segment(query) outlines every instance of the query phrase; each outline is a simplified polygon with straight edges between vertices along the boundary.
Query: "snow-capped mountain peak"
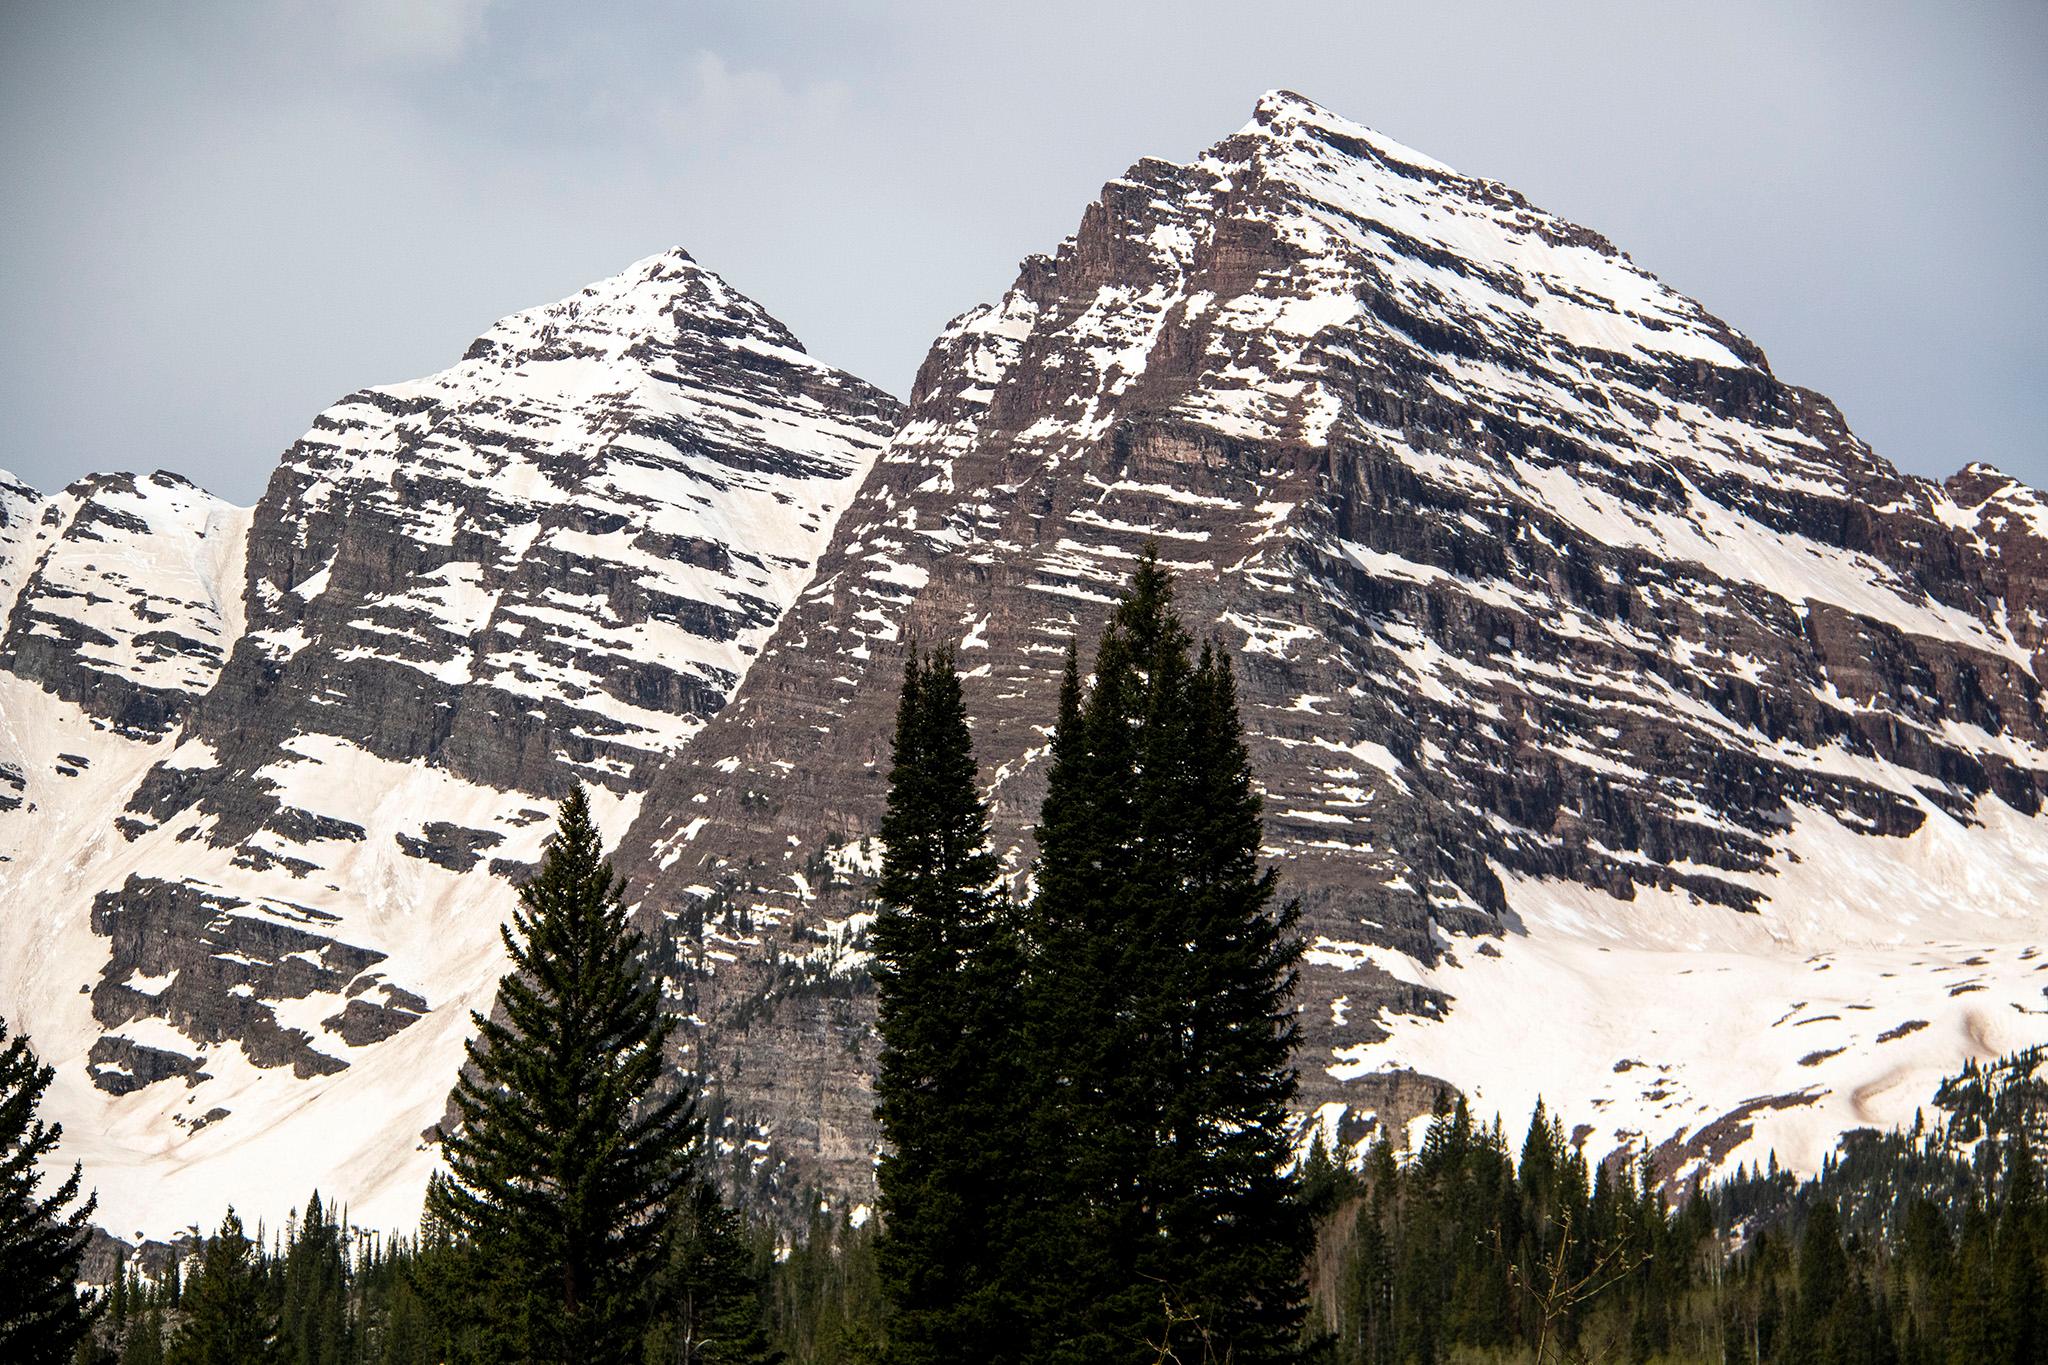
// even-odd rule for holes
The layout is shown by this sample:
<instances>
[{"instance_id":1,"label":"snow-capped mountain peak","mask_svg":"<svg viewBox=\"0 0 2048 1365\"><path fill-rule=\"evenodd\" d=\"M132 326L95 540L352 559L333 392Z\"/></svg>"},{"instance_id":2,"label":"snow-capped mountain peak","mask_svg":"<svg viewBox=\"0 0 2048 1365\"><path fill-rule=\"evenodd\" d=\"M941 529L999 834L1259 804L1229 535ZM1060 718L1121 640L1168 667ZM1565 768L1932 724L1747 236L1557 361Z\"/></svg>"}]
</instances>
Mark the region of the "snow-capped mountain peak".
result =
<instances>
[{"instance_id":1,"label":"snow-capped mountain peak","mask_svg":"<svg viewBox=\"0 0 2048 1365\"><path fill-rule=\"evenodd\" d=\"M0 582L10 605L0 691L0 903L38 908L0 917L0 1000L60 1068L54 1102L118 1232L180 1225L227 1202L281 1211L318 1182L368 1222L403 1223L415 1207L464 1032L501 971L495 930L569 777L587 782L686 1034L675 1056L717 1088L757 1196L868 1195L875 1151L862 931L901 654L911 640L956 644L1002 856L1025 876L1065 648L1089 645L1137 554L1156 545L1189 623L1233 653L1274 863L1305 912L1303 1123L1343 1149L1409 1126L1452 1086L1517 1124L1541 1094L1591 1157L1647 1148L1671 1176L1768 1154L1810 1168L1846 1127L1901 1120L1960 1059L2048 1039L2039 908L2048 885L2048 557L2043 497L1981 464L1940 485L1902 474L1857 439L1828 400L1779 379L1752 343L1596 234L1288 93L1269 93L1246 126L1184 163L1141 159L1085 208L1074 233L936 339L907 406L815 361L762 310L677 250L494 326L443 373L357 392L321 415L246 514L154 477L40 496L0 481Z\"/></svg>"},{"instance_id":2,"label":"snow-capped mountain peak","mask_svg":"<svg viewBox=\"0 0 2048 1365\"><path fill-rule=\"evenodd\" d=\"M14 964L0 1007L60 1071L56 1105L98 1185L113 1230L162 1234L226 1201L279 1214L314 1185L346 1192L364 1218L399 1225L411 1217L434 1153L419 1134L438 1119L472 1008L489 1008L513 872L537 859L553 798L575 777L593 785L599 817L621 832L652 769L688 741L742 679L896 421L896 400L816 361L760 307L678 249L648 258L572 297L502 319L439 375L360 391L327 410L286 454L255 509L230 509L173 476L101 476L48 499L0 486L1 575L14 588L0 692L0 894L41 914L0 916L0 957Z\"/></svg>"},{"instance_id":3,"label":"snow-capped mountain peak","mask_svg":"<svg viewBox=\"0 0 2048 1365\"><path fill-rule=\"evenodd\" d=\"M1827 400L1779 380L1750 341L1591 232L1286 93L1271 94L1246 127L1185 164L1147 158L1110 183L1054 252L1027 260L1009 293L948 326L921 370L908 414L747 683L655 785L629 843L642 912L740 905L746 917L708 922L694 952L701 1045L732 1078L724 1094L806 1172L854 1188L866 1181L864 1060L847 1052L830 993L789 984L857 966L862 844L879 813L891 680L905 640L956 641L1009 866L1025 870L1065 642L1089 643L1137 552L1155 542L1194 624L1235 652L1273 857L1308 914L1304 1092L1337 1146L1408 1123L1448 1084L1519 1123L1539 1093L1578 1118L1589 1153L1647 1144L1670 1171L1769 1151L1810 1166L1845 1126L1900 1118L1959 1057L2043 1036L2031 948L2048 871L2048 721L2038 679L2040 569L1988 552L1977 522L2018 527L2023 495L1905 477L1859 442Z\"/></svg>"}]
</instances>

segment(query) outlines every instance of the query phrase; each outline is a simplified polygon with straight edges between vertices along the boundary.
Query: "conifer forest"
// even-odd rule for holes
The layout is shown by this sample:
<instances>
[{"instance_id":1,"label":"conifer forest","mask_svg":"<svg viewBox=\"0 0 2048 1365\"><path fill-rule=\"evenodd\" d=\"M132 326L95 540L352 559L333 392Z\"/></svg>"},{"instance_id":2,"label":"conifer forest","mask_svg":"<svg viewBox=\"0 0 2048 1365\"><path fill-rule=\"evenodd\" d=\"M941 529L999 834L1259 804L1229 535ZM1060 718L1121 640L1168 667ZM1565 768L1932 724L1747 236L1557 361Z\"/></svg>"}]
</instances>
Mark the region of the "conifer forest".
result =
<instances>
[{"instance_id":1,"label":"conifer forest","mask_svg":"<svg viewBox=\"0 0 2048 1365\"><path fill-rule=\"evenodd\" d=\"M1146 554L1085 649L1068 649L1030 875L1006 879L996 855L959 672L945 645L905 651L866 944L881 1049L873 1097L884 1140L872 1210L810 1197L807 1226L771 1218L738 1196L709 1104L663 1061L676 1030L581 791L563 800L545 862L507 896L506 967L493 1010L475 1016L421 1225L404 1231L353 1226L345 1190L311 1191L284 1227L250 1226L226 1207L176 1246L116 1247L94 1233L90 1167L52 1168L58 1129L37 1116L52 1077L25 1037L0 1035L0 1361L138 1365L427 1365L431 1362L889 1365L1448 1365L1452 1362L1938 1365L2048 1361L2048 1056L2038 1049L1971 1066L1948 1081L1911 1130L1852 1132L1815 1176L1749 1164L1713 1179L1682 1178L1647 1149L1602 1158L1573 1141L1574 1114L1539 1109L1521 1133L1446 1090L1425 1122L1347 1146L1297 1117L1295 978L1305 945L1286 881L1262 861L1261 790L1244 742L1231 659L1183 624L1170 574Z\"/></svg>"}]
</instances>

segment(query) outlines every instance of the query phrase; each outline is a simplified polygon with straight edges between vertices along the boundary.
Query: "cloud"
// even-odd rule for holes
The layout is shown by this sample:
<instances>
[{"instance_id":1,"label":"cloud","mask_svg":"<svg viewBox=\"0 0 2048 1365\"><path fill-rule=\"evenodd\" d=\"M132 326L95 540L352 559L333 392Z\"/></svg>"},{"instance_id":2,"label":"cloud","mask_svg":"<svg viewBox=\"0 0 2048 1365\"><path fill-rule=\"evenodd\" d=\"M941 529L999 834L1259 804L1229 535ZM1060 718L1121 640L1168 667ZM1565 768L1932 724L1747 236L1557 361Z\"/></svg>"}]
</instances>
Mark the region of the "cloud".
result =
<instances>
[{"instance_id":1,"label":"cloud","mask_svg":"<svg viewBox=\"0 0 2048 1365\"><path fill-rule=\"evenodd\" d=\"M834 79L796 84L769 70L735 66L717 52L699 51L688 61L681 90L656 96L647 112L658 134L672 143L711 153L730 143L832 127L846 111L850 98L849 87Z\"/></svg>"},{"instance_id":2,"label":"cloud","mask_svg":"<svg viewBox=\"0 0 2048 1365\"><path fill-rule=\"evenodd\" d=\"M564 294L645 254L680 242L787 323L821 358L900 389L944 320L1007 287L1020 257L1058 242L1105 181L1146 153L1184 159L1241 123L1260 89L1294 87L1466 171L1503 178L1547 208L1599 229L1763 344L1782 376L1831 394L1881 454L1933 473L1983 454L2048 484L2043 332L2048 282L2037 226L2048 213L2048 84L2037 77L2048 17L2039 0L2000 0L1938 16L1905 0L1738 1L1702 9L1592 0L1563 14L1506 0L1440 6L1271 0L1254 23L1222 0L1124 5L1055 0L1027 9L912 0L609 0L579 7L540 0L192 0L176 5L11 5L0 3L0 222L0 462L51 488L85 469L164 464L250 497L315 410L350 388L438 369L498 315Z\"/></svg>"},{"instance_id":3,"label":"cloud","mask_svg":"<svg viewBox=\"0 0 2048 1365\"><path fill-rule=\"evenodd\" d=\"M493 0L346 0L334 9L345 37L359 56L372 60L424 66L447 65L463 57L483 34L485 15Z\"/></svg>"}]
</instances>

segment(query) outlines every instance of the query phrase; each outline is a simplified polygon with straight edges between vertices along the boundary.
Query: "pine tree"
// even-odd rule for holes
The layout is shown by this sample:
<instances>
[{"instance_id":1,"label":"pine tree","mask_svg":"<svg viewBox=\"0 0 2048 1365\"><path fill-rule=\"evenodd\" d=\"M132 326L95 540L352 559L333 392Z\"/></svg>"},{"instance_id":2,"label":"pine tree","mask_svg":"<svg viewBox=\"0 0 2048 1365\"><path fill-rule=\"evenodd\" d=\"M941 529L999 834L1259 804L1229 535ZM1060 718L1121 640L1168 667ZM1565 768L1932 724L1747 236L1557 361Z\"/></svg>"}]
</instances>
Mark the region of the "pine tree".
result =
<instances>
[{"instance_id":1,"label":"pine tree","mask_svg":"<svg viewBox=\"0 0 2048 1365\"><path fill-rule=\"evenodd\" d=\"M316 1190L309 1199L304 1216L290 1236L282 1263L279 1332L282 1359L289 1365L341 1365L352 1358L348 1302L347 1270L338 1225L330 1218Z\"/></svg>"},{"instance_id":2,"label":"pine tree","mask_svg":"<svg viewBox=\"0 0 2048 1365\"><path fill-rule=\"evenodd\" d=\"M476 1250L476 1264L492 1272L489 1315L517 1358L597 1364L635 1358L649 1279L661 1256L661 1235L695 1167L695 1109L687 1090L661 1095L664 1043L675 1025L645 969L641 936L629 928L618 881L602 855L586 798L579 787L562 803L557 831L539 872L519 889L519 907L501 934L514 967L499 983L500 1020L473 1014L476 1029L454 1097L461 1124L443 1142L449 1175L429 1190L429 1213Z\"/></svg>"},{"instance_id":3,"label":"pine tree","mask_svg":"<svg viewBox=\"0 0 2048 1365\"><path fill-rule=\"evenodd\" d=\"M95 1200L91 1195L75 1208L83 1174L77 1163L53 1191L41 1193L42 1165L61 1140L62 1125L44 1123L38 1116L38 1106L55 1073L37 1058L25 1036L8 1041L6 1024L0 1025L0 1138L0 1359L30 1365L68 1360L79 1342L87 1336L100 1307L98 1297L76 1288Z\"/></svg>"},{"instance_id":4,"label":"pine tree","mask_svg":"<svg viewBox=\"0 0 2048 1365\"><path fill-rule=\"evenodd\" d=\"M433 1349L435 1335L430 1325L427 1313L419 1297L405 1281L399 1280L389 1297L379 1361L381 1365L425 1365L441 1358Z\"/></svg>"},{"instance_id":5,"label":"pine tree","mask_svg":"<svg viewBox=\"0 0 2048 1365\"><path fill-rule=\"evenodd\" d=\"M164 1365L163 1325L161 1309L152 1308L135 1315L123 1341L120 1359L121 1365Z\"/></svg>"},{"instance_id":6,"label":"pine tree","mask_svg":"<svg viewBox=\"0 0 2048 1365\"><path fill-rule=\"evenodd\" d=\"M1014 1058L1018 959L1006 902L996 887L997 874L959 681L950 655L913 653L906 666L897 720L872 944L881 1049L875 1091L886 1147L877 1173L882 1221L876 1256L888 1301L891 1358L909 1365L969 1360L995 1363L1014 1359L1019 1340L1012 1305L1002 1285L1005 1226L1017 1164L1015 1083L1005 1060Z\"/></svg>"},{"instance_id":7,"label":"pine tree","mask_svg":"<svg viewBox=\"0 0 2048 1365\"><path fill-rule=\"evenodd\" d=\"M245 1236L242 1222L230 1208L216 1234L207 1240L195 1275L185 1287L182 1302L184 1318L165 1357L168 1365L266 1365L277 1360L274 1325L261 1281L258 1248Z\"/></svg>"},{"instance_id":8,"label":"pine tree","mask_svg":"<svg viewBox=\"0 0 2048 1365\"><path fill-rule=\"evenodd\" d=\"M647 1337L643 1358L650 1365L771 1365L782 1357L769 1346L762 1308L761 1286L740 1214L725 1206L709 1182L699 1182L680 1206L669 1233L667 1257L656 1278L657 1318Z\"/></svg>"},{"instance_id":9,"label":"pine tree","mask_svg":"<svg viewBox=\"0 0 2048 1365\"><path fill-rule=\"evenodd\" d=\"M2004 1146L2007 1151L2005 1189L1994 1245L1992 1274L1999 1331L2012 1360L2048 1360L2048 1276L2043 1276L2042 1248L2037 1246L2034 1213L2040 1198L2035 1166L2024 1129Z\"/></svg>"},{"instance_id":10,"label":"pine tree","mask_svg":"<svg viewBox=\"0 0 2048 1365\"><path fill-rule=\"evenodd\" d=\"M1247 1363L1291 1358L1302 1318L1309 1221L1282 1170L1289 1156L1286 1108L1294 1092L1292 991L1300 948L1295 906L1277 905L1274 875L1257 867L1262 828L1228 660L1208 648L1198 658L1172 606L1170 579L1147 552L1098 645L1093 684L1083 693L1076 656L1069 654L1041 822L1027 976L1035 1177L1042 1194L1018 1240L1027 1300L1041 1330L1038 1359L1084 1361L1225 1358Z\"/></svg>"}]
</instances>

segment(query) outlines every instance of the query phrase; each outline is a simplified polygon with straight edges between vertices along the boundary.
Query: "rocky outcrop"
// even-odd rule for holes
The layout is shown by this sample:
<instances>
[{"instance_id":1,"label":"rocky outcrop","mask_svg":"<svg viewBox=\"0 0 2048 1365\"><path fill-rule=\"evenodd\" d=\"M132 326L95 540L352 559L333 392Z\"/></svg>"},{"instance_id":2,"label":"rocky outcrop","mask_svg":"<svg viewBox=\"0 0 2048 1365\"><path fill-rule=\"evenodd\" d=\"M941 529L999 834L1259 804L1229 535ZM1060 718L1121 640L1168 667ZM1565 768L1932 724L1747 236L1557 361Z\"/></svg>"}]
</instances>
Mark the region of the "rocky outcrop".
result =
<instances>
[{"instance_id":1,"label":"rocky outcrop","mask_svg":"<svg viewBox=\"0 0 2048 1365\"><path fill-rule=\"evenodd\" d=\"M256 511L248 564L249 627L187 733L217 749L219 765L161 776L138 793L136 812L147 817L200 798L224 820L215 840L253 831L267 817L245 779L290 736L335 735L384 760L423 762L497 789L559 794L573 777L625 792L718 709L799 586L898 412L895 399L814 361L762 310L678 251L652 258L563 302L507 319L472 345L460 365L424 381L364 391L329 409L286 455Z\"/></svg>"},{"instance_id":2,"label":"rocky outcrop","mask_svg":"<svg viewBox=\"0 0 2048 1365\"><path fill-rule=\"evenodd\" d=\"M362 392L323 414L282 463L252 520L247 575L248 627L183 733L177 756L151 771L130 803L122 833L131 840L189 813L207 817L202 839L266 879L268 916L217 920L288 944L288 961L340 957L349 967L303 981L274 979L274 955L214 939L170 908L214 894L213 885L139 877L99 898L94 925L115 941L95 1010L109 1027L123 1022L130 1002L119 983L137 934L184 956L170 1021L195 1042L239 1041L255 1065L337 1070L346 1062L271 1024L263 1002L342 992L379 955L330 937L347 914L290 903L293 882L321 882L322 848L366 839L356 794L322 788L351 763L422 764L479 789L554 797L574 778L629 793L721 705L788 601L895 416L895 400L809 359L784 328L680 252L670 252L552 306L505 320L474 344L457 367L425 381ZM387 838L397 853L464 874L508 833L429 818ZM350 997L321 1027L354 1047L388 1039L423 1012Z\"/></svg>"},{"instance_id":3,"label":"rocky outcrop","mask_svg":"<svg viewBox=\"0 0 2048 1365\"><path fill-rule=\"evenodd\" d=\"M342 1070L345 1060L316 1046L310 1033L279 1023L280 1006L318 995L344 995L355 1012L325 1021L325 1028L350 1045L379 1041L425 1013L420 996L385 983L386 996L406 1003L399 1009L357 998L378 981L371 969L386 955L338 941L329 936L340 916L311 907L276 901L251 902L184 883L132 875L119 890L102 893L93 909L93 930L111 940L111 952L93 992L93 1016L111 1031L140 1020L160 1020L200 1048L233 1041L256 1067L290 1066L299 1078ZM94 1083L118 1093L135 1087L142 1076L131 1069L95 1071ZM126 1041L111 1032L100 1041Z\"/></svg>"},{"instance_id":4,"label":"rocky outcrop","mask_svg":"<svg viewBox=\"0 0 2048 1365\"><path fill-rule=\"evenodd\" d=\"M174 728L213 684L240 627L241 554L248 516L178 476L160 472L150 475L97 475L81 480L51 499L37 501L33 523L14 522L15 511L0 511L9 521L0 550L10 567L0 582L13 579L4 633L0 635L0 665L131 736L150 739Z\"/></svg>"},{"instance_id":5,"label":"rocky outcrop","mask_svg":"<svg viewBox=\"0 0 2048 1365\"><path fill-rule=\"evenodd\" d=\"M1147 159L1107 186L1068 239L937 339L907 406L810 359L782 327L679 251L497 325L443 374L348 397L291 448L253 513L234 513L170 476L91 479L52 498L0 481L0 1008L74 1079L62 1092L116 1232L166 1232L225 1204L280 1214L312 1184L345 1192L358 1222L399 1226L414 1214L473 1010L490 1010L513 880L535 864L564 784L588 783L684 1033L677 1044L749 1199L804 1215L813 1191L865 1199L876 1156L864 932L895 687L911 640L956 646L1006 867L1026 876L1063 651L1090 644L1129 565L1148 543L1175 569L1186 618L1234 656L1274 861L1306 914L1301 1117L1340 1149L1411 1128L1453 1087L1515 1124L1541 1094L1593 1155L1648 1148L1668 1174L1766 1154L1811 1167L1844 1128L1902 1119L1960 1059L2048 1038L2039 911L2048 885L2043 607L2048 526L2040 495L1981 465L1942 485L1904 476L1860 443L1826 399L1780 380L1751 342L1586 229L1280 92L1243 128L1186 165Z\"/></svg>"}]
</instances>

